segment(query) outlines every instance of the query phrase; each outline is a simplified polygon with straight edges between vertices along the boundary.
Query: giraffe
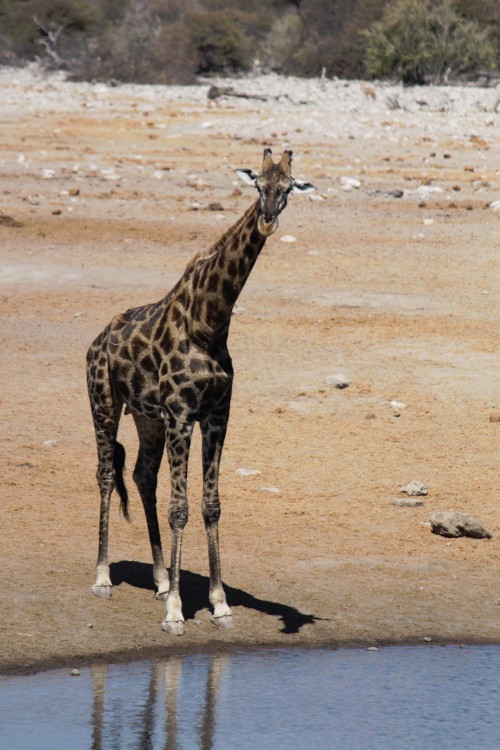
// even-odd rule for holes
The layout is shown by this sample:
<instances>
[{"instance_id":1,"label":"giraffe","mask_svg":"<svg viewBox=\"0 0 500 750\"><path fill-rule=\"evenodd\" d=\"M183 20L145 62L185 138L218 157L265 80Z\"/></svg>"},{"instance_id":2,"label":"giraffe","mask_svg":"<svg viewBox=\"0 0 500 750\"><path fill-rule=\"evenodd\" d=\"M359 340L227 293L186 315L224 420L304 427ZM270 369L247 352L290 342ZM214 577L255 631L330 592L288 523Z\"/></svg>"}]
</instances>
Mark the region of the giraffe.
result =
<instances>
[{"instance_id":1,"label":"giraffe","mask_svg":"<svg viewBox=\"0 0 500 750\"><path fill-rule=\"evenodd\" d=\"M153 558L153 575L158 598L166 601L166 617L162 624L163 631L175 635L184 634L184 620L179 589L182 535L188 519L187 472L192 431L195 423L199 423L202 435L203 490L201 509L207 536L210 580L209 601L213 609L212 622L221 627L232 627L232 615L222 586L218 536L220 505L218 489L219 466L228 422L233 376L233 370L227 344L232 309L267 239L278 228L278 216L285 207L290 193L307 193L316 190L312 184L295 180L291 175L292 150L285 150L278 164L274 162L270 148L265 148L260 174L250 169L235 170L243 180L257 189L259 197L206 253L194 257L173 289L160 301L131 309L114 317L91 345L87 354L87 381L98 452L97 479L101 497L96 578L92 593L107 600L113 591L108 560L108 528L110 499L113 488L119 493L123 515L128 519L128 495L123 479L125 450L116 439L122 408L133 416L139 439L139 449L133 477L144 507ZM156 507L157 476L165 447L170 467L171 496L168 515L172 539L170 577L164 563Z\"/></svg>"}]
</instances>

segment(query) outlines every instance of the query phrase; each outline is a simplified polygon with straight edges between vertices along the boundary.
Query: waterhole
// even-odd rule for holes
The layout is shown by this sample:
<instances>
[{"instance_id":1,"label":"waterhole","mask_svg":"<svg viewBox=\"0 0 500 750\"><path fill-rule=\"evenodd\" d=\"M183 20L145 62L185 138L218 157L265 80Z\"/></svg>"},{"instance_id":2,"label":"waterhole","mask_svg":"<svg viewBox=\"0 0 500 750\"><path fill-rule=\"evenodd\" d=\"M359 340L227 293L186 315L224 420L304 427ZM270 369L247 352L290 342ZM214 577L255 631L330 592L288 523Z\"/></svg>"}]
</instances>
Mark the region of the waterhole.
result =
<instances>
[{"instance_id":1,"label":"waterhole","mask_svg":"<svg viewBox=\"0 0 500 750\"><path fill-rule=\"evenodd\" d=\"M323 650L284 650L214 655L174 656L160 660L111 665L98 665L81 669L79 676L71 676L69 669L51 671L27 677L8 677L0 680L0 747L4 750L200 750L394 750L498 750L500 746L500 646L445 647L393 647L370 651L357 649Z\"/></svg>"}]
</instances>

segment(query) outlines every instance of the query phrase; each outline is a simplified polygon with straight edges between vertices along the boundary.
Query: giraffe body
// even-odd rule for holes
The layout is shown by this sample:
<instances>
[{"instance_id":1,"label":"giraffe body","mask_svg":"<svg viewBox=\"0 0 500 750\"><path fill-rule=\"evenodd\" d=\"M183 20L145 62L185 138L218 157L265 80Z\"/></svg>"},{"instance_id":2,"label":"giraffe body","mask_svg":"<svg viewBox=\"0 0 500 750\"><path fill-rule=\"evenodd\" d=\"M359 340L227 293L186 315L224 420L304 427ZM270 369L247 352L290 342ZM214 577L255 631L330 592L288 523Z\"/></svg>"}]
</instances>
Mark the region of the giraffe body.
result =
<instances>
[{"instance_id":1,"label":"giraffe body","mask_svg":"<svg viewBox=\"0 0 500 750\"><path fill-rule=\"evenodd\" d=\"M279 165L274 163L267 148L260 175L241 169L240 176L257 187L260 197L205 255L194 257L176 286L161 301L131 309L115 317L94 341L87 354L87 381L98 451L97 478L101 495L99 549L93 593L103 598L111 597L108 557L108 523L111 492L116 488L120 496L124 515L128 517L128 499L123 479L124 449L117 441L118 426L123 407L133 415L139 438L139 451L133 476L144 506L153 556L153 569L158 598L166 599L166 618L162 626L168 633L183 634L183 619L179 587L182 533L188 519L187 472L191 436L195 422L200 424L203 448L203 488L202 511L207 534L210 572L210 602L213 608L213 622L226 628L233 624L221 581L218 536L220 505L218 490L219 465L229 416L233 375L227 340L232 309L269 235L277 229L277 215L284 209L289 191L308 192L315 189L309 183L299 184L291 176L291 152L286 150ZM171 568L170 580L164 563L156 509L157 476L165 446L170 466L171 494L169 519L172 535Z\"/></svg>"}]
</instances>

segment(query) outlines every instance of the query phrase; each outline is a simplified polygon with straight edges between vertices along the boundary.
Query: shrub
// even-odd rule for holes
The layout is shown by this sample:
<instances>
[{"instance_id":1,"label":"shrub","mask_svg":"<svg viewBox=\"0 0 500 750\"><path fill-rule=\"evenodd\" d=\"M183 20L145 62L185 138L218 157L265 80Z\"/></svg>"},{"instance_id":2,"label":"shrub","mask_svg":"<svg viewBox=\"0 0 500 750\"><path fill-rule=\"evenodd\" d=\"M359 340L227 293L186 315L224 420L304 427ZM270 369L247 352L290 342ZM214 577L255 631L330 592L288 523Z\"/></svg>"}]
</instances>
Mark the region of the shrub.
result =
<instances>
[{"instance_id":1,"label":"shrub","mask_svg":"<svg viewBox=\"0 0 500 750\"><path fill-rule=\"evenodd\" d=\"M399 76L406 84L422 84L428 80L439 82L446 81L449 75L457 76L463 73L495 67L495 47L486 28L482 28L476 21L464 19L455 11L448 0L442 0L436 3L431 0L396 0L386 7L382 19L374 24L366 33L368 42L365 60L367 71L374 77Z\"/></svg>"}]
</instances>

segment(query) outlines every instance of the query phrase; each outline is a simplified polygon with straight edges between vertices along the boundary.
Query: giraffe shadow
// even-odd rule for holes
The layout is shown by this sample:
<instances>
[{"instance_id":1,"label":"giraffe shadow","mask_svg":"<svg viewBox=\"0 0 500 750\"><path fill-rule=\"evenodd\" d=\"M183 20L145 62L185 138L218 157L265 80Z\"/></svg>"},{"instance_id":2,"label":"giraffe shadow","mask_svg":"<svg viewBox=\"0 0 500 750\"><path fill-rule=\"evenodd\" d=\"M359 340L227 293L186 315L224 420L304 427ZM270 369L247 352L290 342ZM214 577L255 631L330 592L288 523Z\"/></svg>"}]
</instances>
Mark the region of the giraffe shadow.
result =
<instances>
[{"instance_id":1,"label":"giraffe shadow","mask_svg":"<svg viewBox=\"0 0 500 750\"><path fill-rule=\"evenodd\" d=\"M303 626L313 624L318 620L323 619L311 614L306 614L291 606L277 602L257 598L247 592L224 583L224 587L229 606L240 606L280 618L283 623L280 633L289 634L298 633ZM196 613L208 605L209 578L187 570L182 570L180 585L184 616L186 620L194 619ZM153 580L153 565L136 561L123 560L110 565L110 573L113 586L118 586L124 583L137 588L156 591Z\"/></svg>"}]
</instances>

